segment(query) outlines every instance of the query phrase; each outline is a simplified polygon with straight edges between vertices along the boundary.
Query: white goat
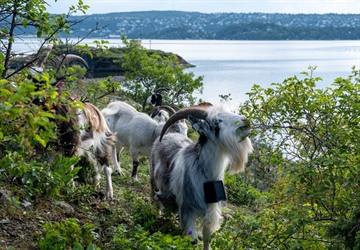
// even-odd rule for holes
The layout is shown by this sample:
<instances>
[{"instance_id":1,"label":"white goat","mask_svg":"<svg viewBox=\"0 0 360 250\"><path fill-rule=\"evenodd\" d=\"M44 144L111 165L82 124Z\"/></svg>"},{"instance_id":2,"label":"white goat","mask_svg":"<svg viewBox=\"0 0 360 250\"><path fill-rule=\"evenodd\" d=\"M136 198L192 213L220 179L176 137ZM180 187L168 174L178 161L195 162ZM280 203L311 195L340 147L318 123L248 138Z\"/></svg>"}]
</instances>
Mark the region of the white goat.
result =
<instances>
[{"instance_id":1,"label":"white goat","mask_svg":"<svg viewBox=\"0 0 360 250\"><path fill-rule=\"evenodd\" d=\"M155 106L153 109L151 115L150 113L150 117L156 121L156 122L161 123L165 123L169 118L169 114L165 109L164 111L163 106ZM175 113L175 110L174 111Z\"/></svg>"},{"instance_id":2,"label":"white goat","mask_svg":"<svg viewBox=\"0 0 360 250\"><path fill-rule=\"evenodd\" d=\"M248 136L250 132L249 124L245 116L232 113L223 104L214 106L205 104L183 108L172 116L164 126L160 136L154 143L150 159L151 164L150 173L152 198L161 208L166 207L173 211L178 213L180 225L185 234L189 235L197 242L197 233L195 222L199 215L202 219L203 249L210 249L210 238L213 232L220 228L221 214L221 202L214 199L210 201L204 197L212 194L204 187L205 183L221 183L224 178L224 173L228 167L229 173L237 173L244 170L245 165L252 150L252 144ZM199 138L196 143L181 134L171 133L165 134L166 130L175 122L184 118L188 119L192 126L199 134Z\"/></svg>"},{"instance_id":3,"label":"white goat","mask_svg":"<svg viewBox=\"0 0 360 250\"><path fill-rule=\"evenodd\" d=\"M92 183L98 186L100 177L96 163L93 159L93 154L98 162L102 167L106 178L106 191L105 198L113 199L113 191L111 178L110 155L111 146L114 142L115 138L108 127L106 122L99 109L91 103L83 102L84 109L73 109L67 104L59 103L53 108L57 114L69 118L65 120L56 120L58 127L58 141L55 146L66 156L86 156L89 160L93 161L96 174ZM88 69L86 61L77 55L69 54L55 57L50 63L56 71L63 65L76 61L81 63ZM49 45L45 50L36 66L31 66L31 74L38 74L44 71L48 56L53 46ZM53 85L60 87L64 84L59 78ZM42 102L38 100L34 100L34 104Z\"/></svg>"},{"instance_id":4,"label":"white goat","mask_svg":"<svg viewBox=\"0 0 360 250\"><path fill-rule=\"evenodd\" d=\"M164 124L165 123L158 123L148 115L137 110L125 102L117 101L109 104L106 108L101 111L106 120L112 132L116 134L116 140L115 144L112 148L112 154L115 172L122 174L120 164L117 159L118 153L120 154L124 147L129 148L133 163L132 178L137 180L138 157L139 155L150 156L152 146L155 139L159 136ZM180 121L172 125L169 131L184 134L182 135L187 136L187 131L188 129L185 121Z\"/></svg>"}]
</instances>

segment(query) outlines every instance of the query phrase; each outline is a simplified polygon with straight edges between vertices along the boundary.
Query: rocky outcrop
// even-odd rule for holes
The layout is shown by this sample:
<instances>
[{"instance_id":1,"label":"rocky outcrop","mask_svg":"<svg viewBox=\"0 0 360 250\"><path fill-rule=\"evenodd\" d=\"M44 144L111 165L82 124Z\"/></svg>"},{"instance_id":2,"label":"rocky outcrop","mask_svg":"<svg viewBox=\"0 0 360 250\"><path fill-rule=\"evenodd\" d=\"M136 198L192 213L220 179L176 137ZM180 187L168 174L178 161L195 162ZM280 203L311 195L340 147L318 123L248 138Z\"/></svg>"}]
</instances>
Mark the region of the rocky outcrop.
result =
<instances>
[{"instance_id":1,"label":"rocky outcrop","mask_svg":"<svg viewBox=\"0 0 360 250\"><path fill-rule=\"evenodd\" d=\"M91 55L82 53L79 48L75 47L70 48L63 46L54 46L54 47L49 58L50 59L56 55L65 54L75 54L81 56L87 63L89 67L87 74L88 77L103 77L111 75L124 76L125 70L121 68L122 62L122 57L124 53L124 48L109 48L108 52L103 54L101 50L94 48L90 48L93 57L89 57ZM25 62L26 62L30 59L26 58L19 58L11 64L11 68L16 69L21 68ZM185 67L195 67L195 65L190 64L183 58L176 54L179 63ZM149 50L148 54L149 53L158 53L163 56L170 56L174 54L158 50Z\"/></svg>"}]
</instances>

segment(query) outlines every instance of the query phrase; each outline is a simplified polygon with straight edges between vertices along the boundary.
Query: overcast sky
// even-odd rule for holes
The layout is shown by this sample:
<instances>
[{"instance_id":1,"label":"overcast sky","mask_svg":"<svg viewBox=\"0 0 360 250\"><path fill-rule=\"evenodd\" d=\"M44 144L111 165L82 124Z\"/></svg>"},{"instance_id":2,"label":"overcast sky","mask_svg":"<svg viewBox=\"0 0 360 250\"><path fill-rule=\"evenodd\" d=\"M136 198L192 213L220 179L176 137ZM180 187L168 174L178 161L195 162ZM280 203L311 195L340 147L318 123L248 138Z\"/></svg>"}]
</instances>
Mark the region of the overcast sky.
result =
<instances>
[{"instance_id":1,"label":"overcast sky","mask_svg":"<svg viewBox=\"0 0 360 250\"><path fill-rule=\"evenodd\" d=\"M192 11L205 13L228 12L246 13L253 12L276 13L306 13L304 14L315 13L321 14L328 13L349 13L360 14L360 0L235 0L231 1L213 0L190 0L188 1L182 0L99 0L83 0L84 4L91 6L86 14L108 13L115 12L143 11L158 10L169 10ZM51 13L67 13L69 6L77 3L77 0L58 0L57 2L47 1L51 6L46 9Z\"/></svg>"}]
</instances>

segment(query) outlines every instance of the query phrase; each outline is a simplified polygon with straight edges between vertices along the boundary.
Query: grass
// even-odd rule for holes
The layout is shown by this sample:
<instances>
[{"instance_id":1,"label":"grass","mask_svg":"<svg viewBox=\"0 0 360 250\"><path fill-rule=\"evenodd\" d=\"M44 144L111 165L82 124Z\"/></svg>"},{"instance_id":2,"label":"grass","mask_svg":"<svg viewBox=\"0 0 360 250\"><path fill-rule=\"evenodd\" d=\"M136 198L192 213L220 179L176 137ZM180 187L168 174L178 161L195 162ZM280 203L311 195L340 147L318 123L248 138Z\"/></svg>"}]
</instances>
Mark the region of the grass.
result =
<instances>
[{"instance_id":1,"label":"grass","mask_svg":"<svg viewBox=\"0 0 360 250\"><path fill-rule=\"evenodd\" d=\"M76 222L82 227L87 224L94 225L95 240L96 246L102 249L112 249L116 243L114 239L119 233L119 225L130 234L136 227L140 236L144 238L146 234L152 234L158 231L164 235L181 236L181 232L175 215L159 216L157 209L150 201L150 188L148 159L144 157L140 158L137 181L131 180L132 162L127 150L124 150L121 157L121 166L125 175L123 176L113 174L112 178L115 198L111 201L101 201L93 188L85 185L77 187L72 193L74 196L68 200L69 197L63 196L65 202L61 203L56 199L39 197L29 201L30 205L25 207L25 198L21 191L21 186L8 180L0 182L0 249L38 249L38 242L45 236L44 224L49 223L64 222L69 218L75 218ZM105 184L104 175L102 174L100 192L105 192Z\"/></svg>"}]
</instances>

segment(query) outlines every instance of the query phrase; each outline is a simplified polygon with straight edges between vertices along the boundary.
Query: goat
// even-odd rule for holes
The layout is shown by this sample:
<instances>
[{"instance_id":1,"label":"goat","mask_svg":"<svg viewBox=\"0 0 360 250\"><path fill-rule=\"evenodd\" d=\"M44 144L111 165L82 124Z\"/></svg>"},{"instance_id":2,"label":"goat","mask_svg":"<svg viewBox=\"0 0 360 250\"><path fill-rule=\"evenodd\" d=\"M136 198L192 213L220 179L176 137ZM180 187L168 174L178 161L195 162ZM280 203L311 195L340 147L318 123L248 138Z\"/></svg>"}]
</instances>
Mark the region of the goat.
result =
<instances>
[{"instance_id":1,"label":"goat","mask_svg":"<svg viewBox=\"0 0 360 250\"><path fill-rule=\"evenodd\" d=\"M107 122L112 132L116 134L116 141L112 148L112 156L114 164L114 170L120 174L123 174L119 163L116 157L120 154L124 147L129 148L133 163L132 178L137 180L138 157L139 155L150 156L151 149L154 141L159 135L165 123L158 123L148 115L138 111L127 103L118 101L109 104L106 108L101 111ZM172 125L169 131L180 133L186 136L188 128L184 120ZM167 107L169 111L174 112L174 110L166 106L162 106L162 108Z\"/></svg>"},{"instance_id":2,"label":"goat","mask_svg":"<svg viewBox=\"0 0 360 250\"><path fill-rule=\"evenodd\" d=\"M110 159L110 154L111 146L114 142L114 137L107 125L106 121L97 107L88 102L84 102L83 105L84 109L72 109L68 104L59 103L54 107L53 107L56 113L68 118L66 121L56 121L58 125L58 134L59 138L57 148L66 156L84 156L95 163L92 156L92 149L98 163L102 166L106 179L106 191L105 198L113 199L113 192L111 176ZM50 63L54 68L55 70L59 70L61 66L76 61L81 62L88 68L86 61L77 55L69 54L55 57ZM53 45L49 45L40 59L37 65L31 67L29 71L33 74L37 74L44 71L46 61ZM96 164L93 164L97 174L94 179L96 187L98 186L100 177ZM60 78L58 78L54 85L59 87L63 85Z\"/></svg>"},{"instance_id":3,"label":"goat","mask_svg":"<svg viewBox=\"0 0 360 250\"><path fill-rule=\"evenodd\" d=\"M162 99L162 92L165 91L169 91L169 89L165 88L159 88L153 92L151 96L148 97L146 102L149 104L155 105L154 106L154 107L150 116L152 118L158 122L160 123L162 122L166 122L169 118L169 114L164 110L160 108L163 104Z\"/></svg>"},{"instance_id":4,"label":"goat","mask_svg":"<svg viewBox=\"0 0 360 250\"><path fill-rule=\"evenodd\" d=\"M169 118L169 114L165 109L164 111L164 107L168 107L166 106L155 106L153 109L151 115L150 113L150 117L159 123L165 123Z\"/></svg>"},{"instance_id":5,"label":"goat","mask_svg":"<svg viewBox=\"0 0 360 250\"><path fill-rule=\"evenodd\" d=\"M197 233L195 222L199 215L202 219L203 249L210 249L210 236L220 228L221 214L221 202L207 201L206 196L210 194L204 187L205 183L214 183L218 181L222 182L226 169L231 173L237 173L243 171L249 155L252 151L252 144L248 136L250 132L250 124L245 116L232 113L223 104L215 105L204 104L184 108L175 113L165 124L158 139L154 142L150 158L150 168L151 198L161 209L166 208L178 213L180 225L185 234L190 235L197 243ZM166 133L167 129L175 122L184 118L188 119L192 126L199 134L198 142L194 142L179 133Z\"/></svg>"},{"instance_id":6,"label":"goat","mask_svg":"<svg viewBox=\"0 0 360 250\"><path fill-rule=\"evenodd\" d=\"M165 88L157 88L152 94L152 95L147 98L147 103L150 104L154 105L155 107L157 106L161 106L163 105L162 101L162 97L161 93L164 91L169 91L169 89Z\"/></svg>"}]
</instances>

